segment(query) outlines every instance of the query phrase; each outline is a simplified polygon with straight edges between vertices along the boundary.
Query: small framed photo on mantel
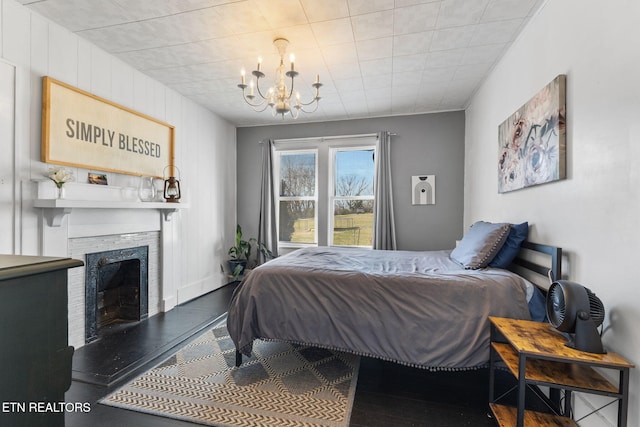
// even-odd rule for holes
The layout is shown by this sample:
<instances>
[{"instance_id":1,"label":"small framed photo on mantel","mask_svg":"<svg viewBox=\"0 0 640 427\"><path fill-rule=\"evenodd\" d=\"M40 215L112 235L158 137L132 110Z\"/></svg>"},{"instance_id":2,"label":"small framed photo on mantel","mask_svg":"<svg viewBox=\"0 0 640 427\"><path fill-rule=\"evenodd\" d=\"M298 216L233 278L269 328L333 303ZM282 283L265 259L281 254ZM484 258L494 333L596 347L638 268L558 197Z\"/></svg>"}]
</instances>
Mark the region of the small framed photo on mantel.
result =
<instances>
[{"instance_id":1,"label":"small framed photo on mantel","mask_svg":"<svg viewBox=\"0 0 640 427\"><path fill-rule=\"evenodd\" d=\"M102 174L89 172L88 175L88 181L90 184L103 185L108 185L108 182L106 174Z\"/></svg>"}]
</instances>

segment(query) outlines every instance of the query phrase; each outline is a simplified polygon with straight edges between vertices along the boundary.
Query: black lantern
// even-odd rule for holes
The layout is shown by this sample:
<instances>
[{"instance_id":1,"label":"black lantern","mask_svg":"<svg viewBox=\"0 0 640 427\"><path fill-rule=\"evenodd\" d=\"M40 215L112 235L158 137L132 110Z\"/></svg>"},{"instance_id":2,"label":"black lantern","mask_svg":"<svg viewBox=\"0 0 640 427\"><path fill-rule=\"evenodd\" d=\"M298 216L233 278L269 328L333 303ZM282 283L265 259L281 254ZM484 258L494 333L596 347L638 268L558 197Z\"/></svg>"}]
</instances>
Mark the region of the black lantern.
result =
<instances>
[{"instance_id":1,"label":"black lantern","mask_svg":"<svg viewBox=\"0 0 640 427\"><path fill-rule=\"evenodd\" d=\"M180 184L179 179L173 176L170 176L164 180L164 189L163 196L167 202L178 203L181 196ZM165 171L170 167L173 169L178 170L178 175L179 173L178 167L173 166L165 166Z\"/></svg>"}]
</instances>

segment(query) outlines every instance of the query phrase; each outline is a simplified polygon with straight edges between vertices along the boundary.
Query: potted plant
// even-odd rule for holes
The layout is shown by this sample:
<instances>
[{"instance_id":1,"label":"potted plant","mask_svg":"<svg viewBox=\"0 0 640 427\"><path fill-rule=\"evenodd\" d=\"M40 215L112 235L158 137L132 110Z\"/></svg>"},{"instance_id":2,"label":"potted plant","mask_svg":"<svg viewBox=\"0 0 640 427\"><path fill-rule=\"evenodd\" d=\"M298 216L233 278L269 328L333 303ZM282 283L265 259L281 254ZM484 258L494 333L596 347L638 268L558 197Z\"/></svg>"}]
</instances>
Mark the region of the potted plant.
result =
<instances>
[{"instance_id":1,"label":"potted plant","mask_svg":"<svg viewBox=\"0 0 640 427\"><path fill-rule=\"evenodd\" d=\"M265 260L273 256L270 250L263 244L256 245L256 259L251 261L252 246L257 244L256 238L249 238L248 240L244 240L241 226L238 224L236 228L235 239L235 245L228 249L228 254L230 257L228 264L234 280L237 280L240 275L243 274L246 268L250 268L258 263L258 254L261 253L265 256Z\"/></svg>"}]
</instances>

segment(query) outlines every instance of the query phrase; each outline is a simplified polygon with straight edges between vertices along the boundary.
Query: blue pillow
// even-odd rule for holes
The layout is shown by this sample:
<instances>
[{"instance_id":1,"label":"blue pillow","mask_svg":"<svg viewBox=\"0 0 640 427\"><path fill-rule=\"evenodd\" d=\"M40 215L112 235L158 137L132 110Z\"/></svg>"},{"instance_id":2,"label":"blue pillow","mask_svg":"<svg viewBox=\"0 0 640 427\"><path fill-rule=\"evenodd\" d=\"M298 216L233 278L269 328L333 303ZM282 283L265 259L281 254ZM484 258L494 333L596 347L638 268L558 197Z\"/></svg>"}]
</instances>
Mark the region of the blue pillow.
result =
<instances>
[{"instance_id":1,"label":"blue pillow","mask_svg":"<svg viewBox=\"0 0 640 427\"><path fill-rule=\"evenodd\" d=\"M529 301L528 305L531 317L531 320L539 322L547 322L548 320L546 313L546 298L540 290L534 285L534 289L532 297Z\"/></svg>"},{"instance_id":2,"label":"blue pillow","mask_svg":"<svg viewBox=\"0 0 640 427\"><path fill-rule=\"evenodd\" d=\"M483 221L475 222L450 254L451 258L461 264L467 269L477 269L486 267L502 247L508 236L512 224L504 223L497 224Z\"/></svg>"},{"instance_id":3,"label":"blue pillow","mask_svg":"<svg viewBox=\"0 0 640 427\"><path fill-rule=\"evenodd\" d=\"M524 222L520 224L512 224L512 226L507 239L500 250L489 264L490 267L501 268L506 269L517 255L520 250L521 243L526 240L528 236L528 228L529 230L528 222Z\"/></svg>"}]
</instances>

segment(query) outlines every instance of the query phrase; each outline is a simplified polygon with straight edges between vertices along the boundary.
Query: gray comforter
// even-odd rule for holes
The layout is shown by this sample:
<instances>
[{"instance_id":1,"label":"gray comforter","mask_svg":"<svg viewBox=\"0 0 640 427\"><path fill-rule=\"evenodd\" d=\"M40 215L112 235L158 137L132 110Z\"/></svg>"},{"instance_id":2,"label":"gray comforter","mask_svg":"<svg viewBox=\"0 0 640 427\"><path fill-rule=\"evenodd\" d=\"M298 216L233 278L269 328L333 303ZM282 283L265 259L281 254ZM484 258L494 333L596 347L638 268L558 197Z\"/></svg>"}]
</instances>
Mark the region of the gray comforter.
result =
<instances>
[{"instance_id":1,"label":"gray comforter","mask_svg":"<svg viewBox=\"0 0 640 427\"><path fill-rule=\"evenodd\" d=\"M489 315L529 319L525 282L516 274L500 269L466 270L448 257L450 251L420 252L318 247L298 250L270 261L253 270L236 290L229 307L227 327L237 349L248 356L254 339L277 339L346 351L425 368L469 368L486 364L489 359Z\"/></svg>"}]
</instances>

